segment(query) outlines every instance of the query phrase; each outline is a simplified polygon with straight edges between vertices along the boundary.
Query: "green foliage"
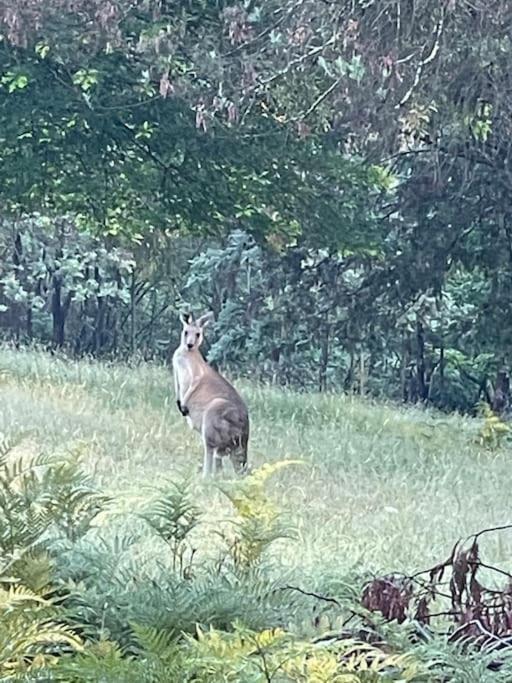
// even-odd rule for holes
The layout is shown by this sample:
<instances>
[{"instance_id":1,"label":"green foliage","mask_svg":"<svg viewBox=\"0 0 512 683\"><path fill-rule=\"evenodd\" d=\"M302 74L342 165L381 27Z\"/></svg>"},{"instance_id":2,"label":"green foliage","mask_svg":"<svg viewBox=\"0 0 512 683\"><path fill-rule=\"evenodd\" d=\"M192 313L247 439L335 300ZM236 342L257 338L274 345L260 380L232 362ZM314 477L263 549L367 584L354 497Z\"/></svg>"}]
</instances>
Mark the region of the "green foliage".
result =
<instances>
[{"instance_id":1,"label":"green foliage","mask_svg":"<svg viewBox=\"0 0 512 683\"><path fill-rule=\"evenodd\" d=\"M144 661L137 663L132 656L127 655L115 642L100 640L87 645L81 653L72 658L60 658L56 667L47 670L46 674L56 680L68 681L70 683L81 683L87 680L100 680L106 683L116 683L121 680L127 683L134 683L146 681L153 683L164 682L164 678L152 678L150 671L145 679L145 675L148 668Z\"/></svg>"},{"instance_id":2,"label":"green foliage","mask_svg":"<svg viewBox=\"0 0 512 683\"><path fill-rule=\"evenodd\" d=\"M469 412L483 393L477 365L489 353L501 364L510 364L512 288L508 200L510 95L507 33L511 12L498 0L467 8L464 3L427 0L419 8L400 0L383 16L377 3L326 3L319 0L268 2L260 5L193 2L176 8L134 0L121 9L118 3L25 0L0 6L0 88L4 96L0 119L0 189L4 210L2 231L8 233L0 279L0 323L9 337L66 343L77 353L163 355L176 337L174 320L182 296L214 305L221 337L212 350L212 360L231 363L240 372L304 387L340 388ZM55 235L66 216L77 248L66 245L56 267ZM134 253L135 269L122 249L127 244ZM242 248L239 230L255 240ZM93 241L89 233L104 235L104 242ZM484 381L493 381L490 363Z\"/></svg>"},{"instance_id":3,"label":"green foliage","mask_svg":"<svg viewBox=\"0 0 512 683\"><path fill-rule=\"evenodd\" d=\"M70 459L49 469L45 474L42 484L46 492L45 503L49 513L52 517L53 525L71 541L75 541L83 536L88 532L99 513L105 510L110 498L99 491L92 481L90 477L85 476L79 466L81 455L79 451L74 453L74 459Z\"/></svg>"},{"instance_id":4,"label":"green foliage","mask_svg":"<svg viewBox=\"0 0 512 683\"><path fill-rule=\"evenodd\" d=\"M104 499L89 485L86 477L79 471L74 463L63 463L47 457L18 454L15 447L3 443L0 464L0 543L2 554L0 601L0 674L2 680L31 671L37 676L37 671L55 663L69 652L82 650L82 642L70 625L66 610L52 596L56 589L53 557L51 551L54 535L63 532L71 538L78 538L88 530Z\"/></svg>"},{"instance_id":5,"label":"green foliage","mask_svg":"<svg viewBox=\"0 0 512 683\"><path fill-rule=\"evenodd\" d=\"M45 455L32 457L21 454L17 455L13 446L3 444L0 460L0 547L5 561L13 562L22 556L24 552L37 545L44 536L52 531L62 532L71 539L75 539L85 534L96 516L104 508L107 498L98 492L78 468L77 462L69 461L60 462Z\"/></svg>"},{"instance_id":6,"label":"green foliage","mask_svg":"<svg viewBox=\"0 0 512 683\"><path fill-rule=\"evenodd\" d=\"M55 345L62 346L66 339L66 329L75 336L75 351L90 351L105 344L107 311L110 305L128 304L130 297L127 281L134 267L130 253L118 248L109 248L97 239L76 229L76 220L63 218L53 221L36 214L14 223L7 221L0 222L0 252L3 256L0 268L0 289L7 321L10 315L25 318L26 324L17 330L18 338L29 339L34 335L52 340Z\"/></svg>"},{"instance_id":7,"label":"green foliage","mask_svg":"<svg viewBox=\"0 0 512 683\"><path fill-rule=\"evenodd\" d=\"M20 456L10 458L13 448L3 444L0 462L0 546L2 553L3 561L9 563L21 556L23 551L34 546L53 524L54 519L47 505L47 491L43 484L44 475L40 475L38 470L47 466L47 459L43 457L34 460Z\"/></svg>"},{"instance_id":8,"label":"green foliage","mask_svg":"<svg viewBox=\"0 0 512 683\"><path fill-rule=\"evenodd\" d=\"M7 91L2 148L2 193L9 211L43 210L46 215L75 214L82 226L93 227L112 238L123 237L140 244L157 231L192 232L196 234L224 234L226 227L243 219L254 235L306 233L310 228L333 244L371 230L373 221L361 211L371 188L363 163L332 151L319 156L315 138L290 137L268 98L255 92L255 67L242 67L238 59L219 58L231 45L225 31L230 9L196 3L176 13L162 6L156 14L142 2L129 3L120 22L119 8L93 10L86 2L73 7L61 7L59 0L54 0L43 9L36 4L26 13L15 7L0 18L14 28L3 33L1 65ZM358 56L343 62L348 78L357 83L365 69ZM9 172L23 168L23 183L11 182ZM230 84L217 81L224 64L228 67ZM310 199L316 202L317 216L313 217L304 207ZM52 91L52 109L41 106L42 98ZM218 83L212 92L201 93L202 87L213 79ZM235 92L244 81L246 103ZM184 36L196 45L192 52L182 44ZM202 26L196 37L190 26ZM260 20L268 20L272 16L265 11ZM102 34L102 40L94 42L93 36ZM315 227L321 221L322 231Z\"/></svg>"},{"instance_id":9,"label":"green foliage","mask_svg":"<svg viewBox=\"0 0 512 683\"><path fill-rule=\"evenodd\" d=\"M510 436L510 426L506 423L497 415L493 412L487 404L481 402L480 407L480 412L483 419L483 423L479 430L477 438L478 443L490 450L494 450L499 449Z\"/></svg>"},{"instance_id":10,"label":"green foliage","mask_svg":"<svg viewBox=\"0 0 512 683\"><path fill-rule=\"evenodd\" d=\"M175 640L183 633L194 633L197 624L226 629L238 618L251 628L260 628L293 613L296 598L278 590L261 564L264 551L287 530L280 521L280 514L263 494L262 487L267 476L287 463L280 464L254 473L244 483L244 490L229 491L228 495L234 500L239 515L222 526L235 528L234 535L223 529L219 531L223 539L229 539L229 547L223 550L220 559L210 557L209 564L196 552L191 535L200 521L200 511L192 501L191 485L183 482L165 485L137 516L142 518L143 524L99 530L76 543L59 546L58 576L71 592L69 603L76 617L92 631L100 630L102 637L116 640L131 651L137 650L138 629L154 628ZM170 556L158 550L158 562L154 562L154 553L144 548L148 527L153 531L152 543L158 538L170 548Z\"/></svg>"},{"instance_id":11,"label":"green foliage","mask_svg":"<svg viewBox=\"0 0 512 683\"><path fill-rule=\"evenodd\" d=\"M12 680L14 676L33 671L57 662L59 658L70 652L82 650L81 640L62 620L64 616L62 610L54 607L50 601L22 586L5 589L0 587L0 676L2 680Z\"/></svg>"},{"instance_id":12,"label":"green foliage","mask_svg":"<svg viewBox=\"0 0 512 683\"><path fill-rule=\"evenodd\" d=\"M265 492L265 484L268 478L282 469L290 465L299 464L295 461L279 461L273 464L267 464L253 472L242 481L228 486L220 486L221 490L233 505L236 515L233 521L234 534L230 535L223 534L236 570L242 572L252 571L262 562L264 552L273 543L279 539L289 536L291 532L290 528L283 522L281 511L271 500Z\"/></svg>"},{"instance_id":13,"label":"green foliage","mask_svg":"<svg viewBox=\"0 0 512 683\"><path fill-rule=\"evenodd\" d=\"M376 683L380 680L395 681L426 681L426 670L415 660L414 655L386 653L376 647L347 638L328 645L313 645L293 637L280 629L270 629L259 632L252 632L238 625L230 636L211 629L205 633L199 630L195 639L189 639L194 671L194 679L201 683L209 683L217 680L230 681L270 681L312 683Z\"/></svg>"},{"instance_id":14,"label":"green foliage","mask_svg":"<svg viewBox=\"0 0 512 683\"><path fill-rule=\"evenodd\" d=\"M200 522L202 514L200 510L192 501L192 495L190 489L190 483L186 482L179 483L170 482L167 486L158 488L159 496L153 500L148 508L141 516L155 533L169 546L172 556L172 567L174 571L179 570L179 574L184 578L190 577L194 552L188 540L189 535Z\"/></svg>"}]
</instances>

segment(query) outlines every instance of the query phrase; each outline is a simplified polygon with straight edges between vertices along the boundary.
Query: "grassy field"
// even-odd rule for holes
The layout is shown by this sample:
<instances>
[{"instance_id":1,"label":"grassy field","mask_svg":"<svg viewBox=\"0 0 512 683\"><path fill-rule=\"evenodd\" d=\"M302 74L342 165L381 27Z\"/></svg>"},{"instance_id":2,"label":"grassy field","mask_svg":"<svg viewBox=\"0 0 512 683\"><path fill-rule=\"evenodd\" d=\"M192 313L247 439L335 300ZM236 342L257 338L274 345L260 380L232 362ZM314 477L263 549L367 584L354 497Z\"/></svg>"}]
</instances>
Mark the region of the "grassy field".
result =
<instances>
[{"instance_id":1,"label":"grassy field","mask_svg":"<svg viewBox=\"0 0 512 683\"><path fill-rule=\"evenodd\" d=\"M269 483L271 492L289 513L299 533L299 541L282 542L275 551L278 564L305 577L321 573L339 577L353 570L413 572L446 558L456 540L480 529L510 522L509 494L512 487L511 454L506 450L487 451L476 443L479 422L457 416L446 417L416 409L407 409L336 395L301 394L241 383L240 387L249 404L252 422L250 456L253 466L288 458L300 459L304 465L285 470ZM228 513L228 504L212 485L204 484L196 473L203 452L197 434L190 431L175 407L169 370L157 365L128 366L60 359L35 351L17 351L0 346L0 432L21 450L32 452L62 450L82 444L85 467L128 509L151 494L151 486L165 477L193 476L196 497L207 511L212 527ZM495 534L483 542L485 558L507 568L512 549L512 534ZM201 543L213 544L210 528L201 526Z\"/></svg>"}]
</instances>

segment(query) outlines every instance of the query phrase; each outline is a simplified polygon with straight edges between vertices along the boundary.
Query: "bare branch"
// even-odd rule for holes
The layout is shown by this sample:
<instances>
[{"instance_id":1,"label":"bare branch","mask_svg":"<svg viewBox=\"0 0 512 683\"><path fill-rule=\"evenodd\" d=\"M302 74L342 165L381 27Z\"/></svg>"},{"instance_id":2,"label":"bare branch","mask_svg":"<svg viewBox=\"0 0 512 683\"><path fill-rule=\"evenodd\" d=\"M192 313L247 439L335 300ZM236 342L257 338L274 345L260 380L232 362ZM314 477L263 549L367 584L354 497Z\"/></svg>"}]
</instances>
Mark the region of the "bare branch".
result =
<instances>
[{"instance_id":1,"label":"bare branch","mask_svg":"<svg viewBox=\"0 0 512 683\"><path fill-rule=\"evenodd\" d=\"M420 61L416 70L413 82L412 84L395 108L398 109L408 102L419 83L424 69L429 63L433 62L439 51L441 36L443 31L445 14L443 9L441 17L437 25L435 35L434 43L428 56Z\"/></svg>"}]
</instances>

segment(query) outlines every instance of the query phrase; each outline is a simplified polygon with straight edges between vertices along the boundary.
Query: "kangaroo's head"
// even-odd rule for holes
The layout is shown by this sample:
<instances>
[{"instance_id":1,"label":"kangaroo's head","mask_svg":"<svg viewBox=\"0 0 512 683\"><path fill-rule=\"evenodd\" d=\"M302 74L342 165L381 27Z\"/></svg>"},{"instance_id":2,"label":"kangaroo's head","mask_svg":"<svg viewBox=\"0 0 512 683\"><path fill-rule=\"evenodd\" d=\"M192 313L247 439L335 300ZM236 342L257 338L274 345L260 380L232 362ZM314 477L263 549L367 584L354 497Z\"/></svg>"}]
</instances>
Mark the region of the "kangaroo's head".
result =
<instances>
[{"instance_id":1,"label":"kangaroo's head","mask_svg":"<svg viewBox=\"0 0 512 683\"><path fill-rule=\"evenodd\" d=\"M181 341L181 347L189 352L199 348L203 341L204 328L214 319L213 313L209 312L195 320L191 314L182 314L181 319L183 326Z\"/></svg>"}]
</instances>

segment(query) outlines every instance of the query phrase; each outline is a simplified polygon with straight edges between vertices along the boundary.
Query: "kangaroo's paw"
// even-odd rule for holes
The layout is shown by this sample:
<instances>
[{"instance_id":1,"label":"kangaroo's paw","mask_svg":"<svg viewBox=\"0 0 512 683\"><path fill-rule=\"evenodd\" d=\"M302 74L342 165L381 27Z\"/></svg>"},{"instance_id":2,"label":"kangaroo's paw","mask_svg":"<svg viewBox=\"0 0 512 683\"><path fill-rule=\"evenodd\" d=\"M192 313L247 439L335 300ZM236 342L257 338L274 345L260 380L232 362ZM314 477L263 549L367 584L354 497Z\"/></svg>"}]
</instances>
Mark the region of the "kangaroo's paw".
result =
<instances>
[{"instance_id":1,"label":"kangaroo's paw","mask_svg":"<svg viewBox=\"0 0 512 683\"><path fill-rule=\"evenodd\" d=\"M176 402L178 408L182 416L187 416L189 413L189 409L185 406L182 405L180 400L178 399Z\"/></svg>"}]
</instances>

